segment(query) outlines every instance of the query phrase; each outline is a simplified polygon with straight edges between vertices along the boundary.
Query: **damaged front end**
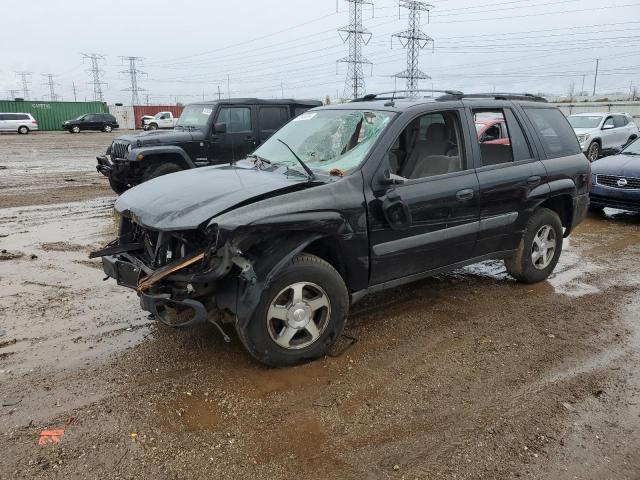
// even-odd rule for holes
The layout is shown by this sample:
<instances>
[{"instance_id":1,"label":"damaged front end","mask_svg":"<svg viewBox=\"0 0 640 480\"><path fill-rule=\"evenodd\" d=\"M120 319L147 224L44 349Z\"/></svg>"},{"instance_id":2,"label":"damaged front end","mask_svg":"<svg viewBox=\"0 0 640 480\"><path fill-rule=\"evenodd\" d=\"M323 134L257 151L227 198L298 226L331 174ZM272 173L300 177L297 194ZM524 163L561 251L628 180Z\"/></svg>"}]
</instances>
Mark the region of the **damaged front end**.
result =
<instances>
[{"instance_id":1,"label":"damaged front end","mask_svg":"<svg viewBox=\"0 0 640 480\"><path fill-rule=\"evenodd\" d=\"M217 281L229 274L235 263L241 274L250 274L251 267L232 243L221 239L217 227L213 226L204 231L200 229L181 231L160 231L144 227L126 216L121 216L119 237L102 249L91 253L90 258L102 257L103 269L108 278L113 278L120 285L136 290L139 296L142 309L151 313L161 322L172 327L184 327L208 321L220 328L221 314L216 304Z\"/></svg>"}]
</instances>

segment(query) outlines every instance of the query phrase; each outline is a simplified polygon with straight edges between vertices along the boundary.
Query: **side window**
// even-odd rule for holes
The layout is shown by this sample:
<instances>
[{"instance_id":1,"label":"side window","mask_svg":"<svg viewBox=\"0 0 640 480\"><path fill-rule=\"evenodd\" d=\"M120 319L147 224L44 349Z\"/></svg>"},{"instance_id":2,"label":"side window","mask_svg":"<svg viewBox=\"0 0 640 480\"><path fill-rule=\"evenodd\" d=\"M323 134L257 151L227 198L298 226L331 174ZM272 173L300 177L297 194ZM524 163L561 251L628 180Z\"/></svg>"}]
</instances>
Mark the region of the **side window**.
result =
<instances>
[{"instance_id":1,"label":"side window","mask_svg":"<svg viewBox=\"0 0 640 480\"><path fill-rule=\"evenodd\" d=\"M464 170L466 165L462 141L460 117L458 111L445 111L425 114L412 121L403 131L393 144L388 153L388 158L391 172L408 179L416 179L460 171Z\"/></svg>"},{"instance_id":2,"label":"side window","mask_svg":"<svg viewBox=\"0 0 640 480\"><path fill-rule=\"evenodd\" d=\"M533 124L539 135L547 158L555 158L572 155L580 154L581 150L575 133L565 116L558 109L552 108L540 108L530 107L524 109L527 115Z\"/></svg>"},{"instance_id":3,"label":"side window","mask_svg":"<svg viewBox=\"0 0 640 480\"><path fill-rule=\"evenodd\" d=\"M165 113L161 115L160 119L165 120L169 119L170 118L168 113Z\"/></svg>"},{"instance_id":4,"label":"side window","mask_svg":"<svg viewBox=\"0 0 640 480\"><path fill-rule=\"evenodd\" d=\"M287 107L260 107L259 112L259 119L260 131L276 131L288 120Z\"/></svg>"},{"instance_id":5,"label":"side window","mask_svg":"<svg viewBox=\"0 0 640 480\"><path fill-rule=\"evenodd\" d=\"M228 133L250 132L252 131L251 116L251 109L247 107L225 107L220 109L216 122L217 123L226 123Z\"/></svg>"},{"instance_id":6,"label":"side window","mask_svg":"<svg viewBox=\"0 0 640 480\"><path fill-rule=\"evenodd\" d=\"M614 126L615 128L619 128L625 126L626 124L625 118L621 115L614 115L613 120L614 118Z\"/></svg>"},{"instance_id":7,"label":"side window","mask_svg":"<svg viewBox=\"0 0 640 480\"><path fill-rule=\"evenodd\" d=\"M25 114L20 114L15 116L18 118L16 119L21 120L29 120L29 116Z\"/></svg>"},{"instance_id":8,"label":"side window","mask_svg":"<svg viewBox=\"0 0 640 480\"><path fill-rule=\"evenodd\" d=\"M0 121L7 120L8 120L8 115L4 114L0 114Z\"/></svg>"},{"instance_id":9,"label":"side window","mask_svg":"<svg viewBox=\"0 0 640 480\"><path fill-rule=\"evenodd\" d=\"M86 122L96 121L96 115L85 115L83 119L82 120Z\"/></svg>"},{"instance_id":10,"label":"side window","mask_svg":"<svg viewBox=\"0 0 640 480\"><path fill-rule=\"evenodd\" d=\"M310 109L306 107L296 107L294 110L294 116L296 117L305 112Z\"/></svg>"},{"instance_id":11,"label":"side window","mask_svg":"<svg viewBox=\"0 0 640 480\"><path fill-rule=\"evenodd\" d=\"M614 124L614 120L612 116L609 116L605 121L603 125L603 127L606 126L615 126Z\"/></svg>"},{"instance_id":12,"label":"side window","mask_svg":"<svg viewBox=\"0 0 640 480\"><path fill-rule=\"evenodd\" d=\"M498 165L532 158L531 150L521 127L519 123L510 109L475 109L472 110L480 147L482 166Z\"/></svg>"}]
</instances>

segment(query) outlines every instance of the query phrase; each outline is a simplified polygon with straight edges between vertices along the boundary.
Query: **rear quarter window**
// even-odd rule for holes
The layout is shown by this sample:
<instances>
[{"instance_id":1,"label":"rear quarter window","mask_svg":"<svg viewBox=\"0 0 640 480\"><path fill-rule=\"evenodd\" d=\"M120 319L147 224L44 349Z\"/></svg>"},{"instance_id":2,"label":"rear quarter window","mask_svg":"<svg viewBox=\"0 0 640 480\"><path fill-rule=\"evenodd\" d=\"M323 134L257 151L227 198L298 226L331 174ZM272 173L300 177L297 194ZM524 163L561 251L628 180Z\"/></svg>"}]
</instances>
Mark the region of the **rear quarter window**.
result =
<instances>
[{"instance_id":1,"label":"rear quarter window","mask_svg":"<svg viewBox=\"0 0 640 480\"><path fill-rule=\"evenodd\" d=\"M539 136L547 158L555 158L573 155L580 154L581 150L575 133L565 117L558 109L552 108L541 108L525 107L524 109L528 117L533 124Z\"/></svg>"}]
</instances>

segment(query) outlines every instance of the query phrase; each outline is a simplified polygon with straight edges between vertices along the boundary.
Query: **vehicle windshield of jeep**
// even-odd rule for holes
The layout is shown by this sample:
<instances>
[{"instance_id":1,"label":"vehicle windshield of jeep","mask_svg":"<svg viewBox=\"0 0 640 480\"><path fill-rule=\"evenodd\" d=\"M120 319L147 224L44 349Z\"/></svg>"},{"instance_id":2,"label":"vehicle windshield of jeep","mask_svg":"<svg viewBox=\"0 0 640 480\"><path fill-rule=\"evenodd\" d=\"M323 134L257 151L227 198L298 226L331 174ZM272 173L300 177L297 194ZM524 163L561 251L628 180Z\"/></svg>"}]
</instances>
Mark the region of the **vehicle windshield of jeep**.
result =
<instances>
[{"instance_id":1,"label":"vehicle windshield of jeep","mask_svg":"<svg viewBox=\"0 0 640 480\"><path fill-rule=\"evenodd\" d=\"M568 120L570 124L574 129L579 128L597 128L600 123L602 116L580 116L574 115L576 116L569 116Z\"/></svg>"},{"instance_id":2,"label":"vehicle windshield of jeep","mask_svg":"<svg viewBox=\"0 0 640 480\"><path fill-rule=\"evenodd\" d=\"M285 164L299 170L299 164L287 145L310 168L327 174L335 170L341 175L350 173L359 167L377 139L395 115L391 112L358 110L317 110L303 113L279 130L253 153L258 157L264 158L273 164Z\"/></svg>"},{"instance_id":3,"label":"vehicle windshield of jeep","mask_svg":"<svg viewBox=\"0 0 640 480\"><path fill-rule=\"evenodd\" d=\"M213 111L212 105L187 105L184 109L176 125L176 127L205 129L207 125L209 118Z\"/></svg>"}]
</instances>

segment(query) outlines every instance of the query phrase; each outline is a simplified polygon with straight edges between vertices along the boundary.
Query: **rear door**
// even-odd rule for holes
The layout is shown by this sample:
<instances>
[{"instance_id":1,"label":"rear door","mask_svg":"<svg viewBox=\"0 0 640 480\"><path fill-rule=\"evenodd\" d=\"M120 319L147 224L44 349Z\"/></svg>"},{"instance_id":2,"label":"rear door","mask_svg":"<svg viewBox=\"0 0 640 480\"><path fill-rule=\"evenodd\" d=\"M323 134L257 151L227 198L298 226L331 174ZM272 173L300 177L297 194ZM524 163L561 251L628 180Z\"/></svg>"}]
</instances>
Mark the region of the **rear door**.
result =
<instances>
[{"instance_id":1,"label":"rear door","mask_svg":"<svg viewBox=\"0 0 640 480\"><path fill-rule=\"evenodd\" d=\"M628 121L626 117L620 114L613 115L615 137L616 143L615 147L619 147L626 144L630 136L628 125Z\"/></svg>"},{"instance_id":2,"label":"rear door","mask_svg":"<svg viewBox=\"0 0 640 480\"><path fill-rule=\"evenodd\" d=\"M255 128L255 117L251 112L256 108L249 105L233 106L222 105L218 110L214 124L224 123L226 126L226 133L220 133L212 132L210 144L210 152L209 159L212 164L222 163L240 160L253 151L257 144Z\"/></svg>"},{"instance_id":3,"label":"rear door","mask_svg":"<svg viewBox=\"0 0 640 480\"><path fill-rule=\"evenodd\" d=\"M272 106L274 105L264 106L257 106L258 113L259 142L262 143L267 139L289 120L289 108L286 106Z\"/></svg>"},{"instance_id":4,"label":"rear door","mask_svg":"<svg viewBox=\"0 0 640 480\"><path fill-rule=\"evenodd\" d=\"M481 107L474 103L473 107L466 109L472 123L477 116L494 116L504 132L505 137L503 143L482 142L482 138L474 140L473 147L480 192L480 222L478 232L478 239L475 256L480 256L515 248L514 243L519 237L519 231L528 214L526 210L533 198L545 198L547 190L544 186L547 180L546 170L534 151L532 140L524 134L523 120L518 118L519 113L509 104L493 107Z\"/></svg>"}]
</instances>

